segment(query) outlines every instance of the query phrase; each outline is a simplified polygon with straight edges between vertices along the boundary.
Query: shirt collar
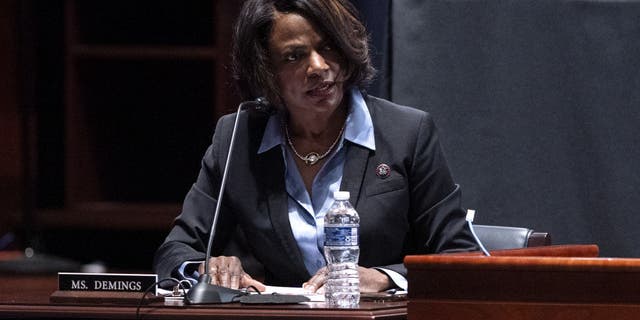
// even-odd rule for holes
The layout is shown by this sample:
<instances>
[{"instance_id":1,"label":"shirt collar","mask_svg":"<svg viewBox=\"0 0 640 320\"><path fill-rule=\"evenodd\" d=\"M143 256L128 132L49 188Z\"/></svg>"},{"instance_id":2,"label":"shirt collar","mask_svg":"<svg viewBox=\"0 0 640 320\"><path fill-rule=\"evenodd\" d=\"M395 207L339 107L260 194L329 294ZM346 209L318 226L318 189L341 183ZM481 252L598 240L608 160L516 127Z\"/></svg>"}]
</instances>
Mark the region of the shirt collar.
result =
<instances>
[{"instance_id":1,"label":"shirt collar","mask_svg":"<svg viewBox=\"0 0 640 320\"><path fill-rule=\"evenodd\" d=\"M350 111L346 121L346 125L344 133L344 139L369 149L375 152L375 147L374 130L370 114L361 92L356 88L352 88L349 93ZM258 153L259 154L263 153L278 145L285 145L285 139L282 133L281 126L281 113L279 112L270 116L267 123Z\"/></svg>"}]
</instances>

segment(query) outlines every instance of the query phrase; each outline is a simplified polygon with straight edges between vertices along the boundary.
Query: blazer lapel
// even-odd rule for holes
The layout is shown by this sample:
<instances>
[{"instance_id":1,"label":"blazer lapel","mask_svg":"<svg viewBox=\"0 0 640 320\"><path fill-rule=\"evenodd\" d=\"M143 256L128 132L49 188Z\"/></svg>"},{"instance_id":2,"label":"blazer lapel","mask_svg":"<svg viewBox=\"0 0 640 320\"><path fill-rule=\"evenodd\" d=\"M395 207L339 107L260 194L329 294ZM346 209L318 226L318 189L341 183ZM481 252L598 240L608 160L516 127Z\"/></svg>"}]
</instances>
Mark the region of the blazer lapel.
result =
<instances>
[{"instance_id":1,"label":"blazer lapel","mask_svg":"<svg viewBox=\"0 0 640 320\"><path fill-rule=\"evenodd\" d=\"M281 148L277 147L263 154L260 160L260 166L265 178L264 183L265 188L263 190L266 196L269 214L275 233L280 240L285 251L285 255L291 262L292 268L298 277L306 281L310 276L304 264L303 258L296 241L291 230L288 214L288 197L285 184L284 175L284 161L282 158Z\"/></svg>"},{"instance_id":2,"label":"blazer lapel","mask_svg":"<svg viewBox=\"0 0 640 320\"><path fill-rule=\"evenodd\" d=\"M349 142L347 145L347 151L346 160L343 171L343 176L341 184L341 190L350 192L350 201L355 208L357 206L360 196L368 161L370 149Z\"/></svg>"}]
</instances>

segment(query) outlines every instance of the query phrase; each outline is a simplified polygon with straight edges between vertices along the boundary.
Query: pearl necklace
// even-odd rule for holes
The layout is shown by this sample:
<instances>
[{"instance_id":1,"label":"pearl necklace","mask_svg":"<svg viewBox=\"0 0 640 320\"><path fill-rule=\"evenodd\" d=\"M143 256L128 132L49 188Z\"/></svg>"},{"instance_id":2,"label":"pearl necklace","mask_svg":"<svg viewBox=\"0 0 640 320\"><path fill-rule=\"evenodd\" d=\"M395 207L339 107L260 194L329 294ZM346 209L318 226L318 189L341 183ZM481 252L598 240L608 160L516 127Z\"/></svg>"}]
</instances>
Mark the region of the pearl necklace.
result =
<instances>
[{"instance_id":1,"label":"pearl necklace","mask_svg":"<svg viewBox=\"0 0 640 320\"><path fill-rule=\"evenodd\" d=\"M297 157L302 160L308 165L311 166L315 164L322 159L329 155L337 143L340 139L342 135L346 125L346 121L345 121L339 133L334 141L325 153L319 154L313 151L304 156L300 155L294 146L290 138L287 122L284 126L286 138L289 145L292 150Z\"/></svg>"}]
</instances>

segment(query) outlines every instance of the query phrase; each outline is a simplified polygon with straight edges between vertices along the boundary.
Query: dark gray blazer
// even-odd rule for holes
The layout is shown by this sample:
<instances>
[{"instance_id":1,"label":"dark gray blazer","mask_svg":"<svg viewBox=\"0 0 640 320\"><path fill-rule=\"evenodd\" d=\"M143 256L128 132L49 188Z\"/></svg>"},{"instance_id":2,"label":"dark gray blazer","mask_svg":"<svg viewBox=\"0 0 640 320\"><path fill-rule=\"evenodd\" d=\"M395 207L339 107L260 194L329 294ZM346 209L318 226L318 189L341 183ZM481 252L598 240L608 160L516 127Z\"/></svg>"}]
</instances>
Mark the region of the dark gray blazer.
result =
<instances>
[{"instance_id":1,"label":"dark gray blazer","mask_svg":"<svg viewBox=\"0 0 640 320\"><path fill-rule=\"evenodd\" d=\"M461 206L461 192L453 180L439 144L435 124L428 113L370 96L364 96L374 125L376 151L372 151L346 141L347 155L341 189L351 193L351 201L360 215L360 265L366 267L385 267L406 275L406 270L402 264L404 255L434 253L476 249ZM311 277L305 266L288 221L287 200L284 178L284 162L280 148L274 148L264 154L257 155L268 116L241 111L235 147L215 236L213 255L220 255L239 225L247 239L248 249L263 266L266 285L299 286ZM156 253L154 267L160 278L175 276L176 267L189 260L203 260L222 173L233 126L234 115L221 117L217 125L212 144L205 153L199 175L184 201L182 212L176 219L172 230ZM375 173L379 164L386 164L392 168L390 175L384 178Z\"/></svg>"}]
</instances>

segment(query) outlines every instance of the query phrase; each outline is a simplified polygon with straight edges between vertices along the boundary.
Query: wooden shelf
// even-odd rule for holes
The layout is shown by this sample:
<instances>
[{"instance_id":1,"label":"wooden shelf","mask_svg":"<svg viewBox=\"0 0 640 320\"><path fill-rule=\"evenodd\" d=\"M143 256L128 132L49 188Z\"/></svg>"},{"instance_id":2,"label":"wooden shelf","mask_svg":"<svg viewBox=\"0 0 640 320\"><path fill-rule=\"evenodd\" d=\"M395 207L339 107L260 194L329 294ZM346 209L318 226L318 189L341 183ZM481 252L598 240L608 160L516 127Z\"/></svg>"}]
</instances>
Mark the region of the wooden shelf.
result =
<instances>
[{"instance_id":1,"label":"wooden shelf","mask_svg":"<svg viewBox=\"0 0 640 320\"><path fill-rule=\"evenodd\" d=\"M37 208L37 220L40 226L54 228L86 228L122 230L168 230L180 210L180 204L197 175L201 158L209 144L217 118L227 112L237 99L230 88L231 76L229 72L232 23L243 1L197 0L185 2L130 1L122 0L97 1L64 0L64 82L64 116L60 123L64 148L59 151L64 179L63 192L56 195L64 199L49 201L54 206ZM41 190L41 194L57 194L52 190ZM44 182L50 177L39 177Z\"/></svg>"},{"instance_id":2,"label":"wooden shelf","mask_svg":"<svg viewBox=\"0 0 640 320\"><path fill-rule=\"evenodd\" d=\"M210 143L217 119L235 108L239 100L231 90L230 57L232 25L243 1L208 0L178 1L154 1L102 0L96 1L64 0L48 3L46 13L33 20L33 25L50 25L49 20L58 21L50 30L59 37L45 36L37 45L56 48L59 55L46 67L56 71L59 76L48 82L30 73L24 75L39 79L38 86L55 92L61 101L57 109L50 108L49 101L43 100L37 110L38 130L33 132L38 141L34 146L39 170L34 171L34 184L38 186L33 217L35 236L31 241L41 252L85 262L100 261L113 268L150 268L154 252L165 238L181 208L181 203L197 176L202 156Z\"/></svg>"}]
</instances>

